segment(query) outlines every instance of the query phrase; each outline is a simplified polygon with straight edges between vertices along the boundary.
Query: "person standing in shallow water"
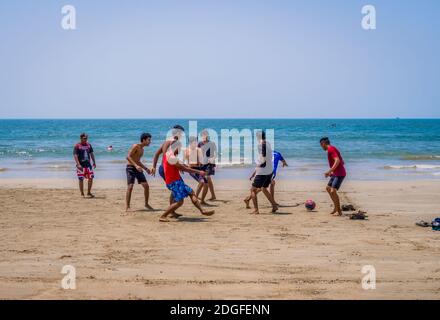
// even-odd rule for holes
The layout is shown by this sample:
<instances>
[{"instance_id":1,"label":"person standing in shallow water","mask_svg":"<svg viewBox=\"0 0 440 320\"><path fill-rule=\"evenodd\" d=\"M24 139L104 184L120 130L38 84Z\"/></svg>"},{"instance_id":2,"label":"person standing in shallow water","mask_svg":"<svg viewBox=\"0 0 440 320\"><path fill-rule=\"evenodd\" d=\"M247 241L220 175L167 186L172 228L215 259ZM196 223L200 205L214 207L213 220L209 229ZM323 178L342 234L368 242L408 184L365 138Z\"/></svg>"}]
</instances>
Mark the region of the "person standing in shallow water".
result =
<instances>
[{"instance_id":1,"label":"person standing in shallow water","mask_svg":"<svg viewBox=\"0 0 440 320\"><path fill-rule=\"evenodd\" d=\"M323 150L327 152L328 161L330 169L324 174L326 178L331 177L326 188L327 191L334 204L334 210L330 214L338 216L342 216L342 213L338 191L342 184L346 176L345 164L343 159L339 151L335 146L331 145L330 141L328 137L325 137L320 140L320 144Z\"/></svg>"},{"instance_id":2,"label":"person standing in shallow water","mask_svg":"<svg viewBox=\"0 0 440 320\"><path fill-rule=\"evenodd\" d=\"M92 170L96 168L96 162L94 154L93 148L89 142L88 144L88 136L85 132L80 135L80 142L75 145L73 151L73 156L76 163L76 167L77 175L79 182L79 189L81 194L84 198L84 179L88 179L88 186L87 197L91 198L95 197L91 192L94 176L94 171Z\"/></svg>"}]
</instances>

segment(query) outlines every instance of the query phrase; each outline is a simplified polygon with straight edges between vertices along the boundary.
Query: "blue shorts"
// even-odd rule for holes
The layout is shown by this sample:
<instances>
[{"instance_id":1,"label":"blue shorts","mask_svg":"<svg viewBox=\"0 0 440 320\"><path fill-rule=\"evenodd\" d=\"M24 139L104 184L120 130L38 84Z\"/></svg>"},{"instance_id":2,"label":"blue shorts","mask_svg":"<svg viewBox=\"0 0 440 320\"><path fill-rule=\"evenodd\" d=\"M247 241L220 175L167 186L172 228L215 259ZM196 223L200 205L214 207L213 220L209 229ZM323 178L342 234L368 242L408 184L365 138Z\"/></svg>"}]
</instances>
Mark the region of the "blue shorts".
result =
<instances>
[{"instance_id":1,"label":"blue shorts","mask_svg":"<svg viewBox=\"0 0 440 320\"><path fill-rule=\"evenodd\" d=\"M193 191L190 187L186 185L182 179L178 180L166 185L168 189L172 192L173 199L177 202L182 200L187 197L191 194L193 193Z\"/></svg>"},{"instance_id":2,"label":"blue shorts","mask_svg":"<svg viewBox=\"0 0 440 320\"><path fill-rule=\"evenodd\" d=\"M332 176L329 181L328 184L328 186L337 190L339 190L340 187L345 178L345 176Z\"/></svg>"}]
</instances>

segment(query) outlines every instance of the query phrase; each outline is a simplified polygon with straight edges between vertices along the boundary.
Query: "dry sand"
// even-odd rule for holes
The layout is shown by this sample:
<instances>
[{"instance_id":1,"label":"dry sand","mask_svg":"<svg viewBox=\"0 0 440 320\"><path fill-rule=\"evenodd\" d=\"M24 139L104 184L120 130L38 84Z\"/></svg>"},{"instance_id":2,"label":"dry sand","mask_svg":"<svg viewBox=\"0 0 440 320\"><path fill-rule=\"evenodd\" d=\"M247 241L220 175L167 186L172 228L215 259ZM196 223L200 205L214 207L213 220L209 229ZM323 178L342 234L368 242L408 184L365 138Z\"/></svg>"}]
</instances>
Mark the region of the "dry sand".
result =
<instances>
[{"instance_id":1,"label":"dry sand","mask_svg":"<svg viewBox=\"0 0 440 320\"><path fill-rule=\"evenodd\" d=\"M81 199L74 180L17 180L2 179L0 185L0 298L43 299L320 299L440 299L440 232L415 226L414 222L421 219L430 221L440 214L440 189L437 181L369 182L346 182L341 190L344 203L349 202L368 212L369 221L354 221L330 216L330 202L324 190L325 181L278 181L278 201L285 205L278 214L270 214L268 202L260 194L261 216L250 216L242 201L250 185L245 181L217 181L218 198L224 201L214 203L216 215L206 218L197 213L188 199L180 211L185 217L178 222L158 223L159 212L142 212L142 189L136 185L134 192L133 207L138 210L130 217L120 217L124 207L125 187L123 181L96 181L96 199ZM161 209L166 208L169 192L156 179L152 184L151 205ZM60 287L63 265L74 265L77 275L76 290L65 290ZM372 265L376 268L377 286L375 290L363 290L361 286L363 265ZM309 197L319 203L316 212L307 212L302 204Z\"/></svg>"}]
</instances>

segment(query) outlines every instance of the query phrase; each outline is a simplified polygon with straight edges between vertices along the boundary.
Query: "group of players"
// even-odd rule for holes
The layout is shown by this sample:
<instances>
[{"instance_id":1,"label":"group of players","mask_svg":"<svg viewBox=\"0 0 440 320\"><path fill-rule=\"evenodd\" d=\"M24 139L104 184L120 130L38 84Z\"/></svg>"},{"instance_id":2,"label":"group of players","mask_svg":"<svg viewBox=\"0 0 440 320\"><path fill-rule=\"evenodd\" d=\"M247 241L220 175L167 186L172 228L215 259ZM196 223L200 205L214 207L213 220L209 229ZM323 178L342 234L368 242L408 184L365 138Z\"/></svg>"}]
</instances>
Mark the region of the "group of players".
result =
<instances>
[{"instance_id":1,"label":"group of players","mask_svg":"<svg viewBox=\"0 0 440 320\"><path fill-rule=\"evenodd\" d=\"M130 206L132 191L136 181L144 188L145 206L146 210L154 210L149 203L149 185L143 171L155 177L157 165L161 155L162 161L158 169L158 173L164 181L170 193L169 206L159 218L160 222L168 222L172 219L178 219L181 215L176 212L183 204L185 198L189 197L194 206L199 210L202 215L209 216L214 215L214 210L207 210L203 207L210 205L205 201L209 190L211 196L208 201L215 201L216 197L212 177L215 173L216 148L209 140L209 133L205 130L201 132L201 139L199 143L196 137L190 137L188 147L183 150L181 140L184 130L183 126L175 125L171 130L171 136L165 140L155 153L153 160L152 168L147 168L141 161L145 148L151 144L151 134L143 133L140 138L140 142L132 145L126 158L127 162L126 169L127 181L126 204L126 214L132 211ZM275 200L275 178L280 161L283 167L288 165L281 153L271 150L270 144L266 142L265 131L257 132L259 158L255 169L249 180L253 180L249 195L244 200L246 208L250 209L250 202L252 201L254 209L251 214L259 214L258 200L257 195L261 191L272 205L272 212L277 212L279 205ZM80 142L75 145L73 153L79 182L80 195L93 198L92 189L96 162L92 146L88 141L88 135L84 133L80 135ZM330 169L324 175L330 178L326 189L335 205L331 215L342 215L338 191L346 175L343 159L338 149L330 144L330 140L326 137L320 140L321 147L327 152ZM196 193L185 183L181 176L181 172L186 172L198 182ZM84 194L84 179L88 180L87 195ZM183 152L183 162L177 157Z\"/></svg>"}]
</instances>

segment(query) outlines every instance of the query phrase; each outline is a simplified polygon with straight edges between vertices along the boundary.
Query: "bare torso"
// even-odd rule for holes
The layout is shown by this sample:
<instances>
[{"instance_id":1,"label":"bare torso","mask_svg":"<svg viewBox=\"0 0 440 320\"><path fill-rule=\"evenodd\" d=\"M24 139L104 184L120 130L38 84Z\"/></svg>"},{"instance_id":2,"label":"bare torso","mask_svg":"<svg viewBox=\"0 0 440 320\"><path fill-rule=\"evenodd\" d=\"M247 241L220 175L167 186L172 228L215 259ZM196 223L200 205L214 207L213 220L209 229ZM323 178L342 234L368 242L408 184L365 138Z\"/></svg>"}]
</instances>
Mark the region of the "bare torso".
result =
<instances>
[{"instance_id":1,"label":"bare torso","mask_svg":"<svg viewBox=\"0 0 440 320\"><path fill-rule=\"evenodd\" d=\"M134 144L136 145L133 145L129 152L129 155L134 162L138 165L141 165L141 159L144 153L144 150L142 146L138 144ZM127 161L128 166L133 164L129 162L131 161Z\"/></svg>"}]
</instances>

